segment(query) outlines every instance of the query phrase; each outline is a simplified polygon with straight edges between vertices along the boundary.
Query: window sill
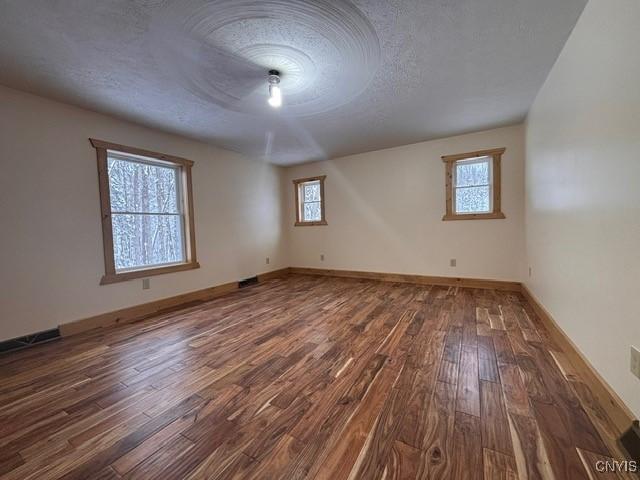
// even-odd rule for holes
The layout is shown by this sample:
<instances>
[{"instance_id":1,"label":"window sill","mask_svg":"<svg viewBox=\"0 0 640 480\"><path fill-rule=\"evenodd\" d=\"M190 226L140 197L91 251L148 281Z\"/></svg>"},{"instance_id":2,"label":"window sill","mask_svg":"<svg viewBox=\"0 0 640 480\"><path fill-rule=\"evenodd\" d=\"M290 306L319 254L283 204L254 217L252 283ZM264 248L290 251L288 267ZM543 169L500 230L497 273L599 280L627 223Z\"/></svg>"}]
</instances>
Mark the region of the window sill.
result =
<instances>
[{"instance_id":1,"label":"window sill","mask_svg":"<svg viewBox=\"0 0 640 480\"><path fill-rule=\"evenodd\" d=\"M321 226L328 225L326 221L319 221L317 222L297 222L293 225L296 226Z\"/></svg>"},{"instance_id":2,"label":"window sill","mask_svg":"<svg viewBox=\"0 0 640 480\"><path fill-rule=\"evenodd\" d=\"M101 278L100 285L116 283L163 274L189 270L200 268L199 262L190 262L181 264L173 265L162 267L137 270L120 273L110 274L106 274Z\"/></svg>"},{"instance_id":3,"label":"window sill","mask_svg":"<svg viewBox=\"0 0 640 480\"><path fill-rule=\"evenodd\" d=\"M458 214L444 215L442 219L444 221L467 220L500 219L506 219L505 215L501 212L493 212L491 213L469 214Z\"/></svg>"}]
</instances>

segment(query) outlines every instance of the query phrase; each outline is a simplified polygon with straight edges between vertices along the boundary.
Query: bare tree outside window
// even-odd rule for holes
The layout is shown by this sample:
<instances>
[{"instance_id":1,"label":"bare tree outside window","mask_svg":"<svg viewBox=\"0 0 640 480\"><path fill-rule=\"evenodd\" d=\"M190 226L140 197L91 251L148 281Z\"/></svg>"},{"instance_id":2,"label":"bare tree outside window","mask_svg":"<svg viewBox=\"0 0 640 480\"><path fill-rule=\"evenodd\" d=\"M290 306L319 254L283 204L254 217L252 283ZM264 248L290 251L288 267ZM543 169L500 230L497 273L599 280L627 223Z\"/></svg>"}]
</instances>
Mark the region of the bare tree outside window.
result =
<instances>
[{"instance_id":1,"label":"bare tree outside window","mask_svg":"<svg viewBox=\"0 0 640 480\"><path fill-rule=\"evenodd\" d=\"M114 255L116 271L120 271L135 268L184 262L185 258L182 203L178 192L179 186L179 167L163 166L140 162L118 154L108 154L108 166L114 247Z\"/></svg>"}]
</instances>

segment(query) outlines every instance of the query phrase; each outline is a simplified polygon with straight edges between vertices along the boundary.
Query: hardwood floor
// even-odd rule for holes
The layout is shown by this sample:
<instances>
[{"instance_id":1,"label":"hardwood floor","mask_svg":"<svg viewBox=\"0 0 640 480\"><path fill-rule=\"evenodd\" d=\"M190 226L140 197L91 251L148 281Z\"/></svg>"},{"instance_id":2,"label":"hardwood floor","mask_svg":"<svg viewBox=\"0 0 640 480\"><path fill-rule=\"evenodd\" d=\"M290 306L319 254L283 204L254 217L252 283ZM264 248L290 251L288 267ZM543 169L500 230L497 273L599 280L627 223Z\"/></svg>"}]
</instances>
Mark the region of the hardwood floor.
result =
<instances>
[{"instance_id":1,"label":"hardwood floor","mask_svg":"<svg viewBox=\"0 0 640 480\"><path fill-rule=\"evenodd\" d=\"M623 459L617 447L615 428L521 295L507 292L295 275L262 283L215 300L138 323L88 332L49 344L0 357L0 479L224 478L283 479L313 478L318 479L552 479L633 478L622 474L604 477L593 466L598 459Z\"/></svg>"}]
</instances>

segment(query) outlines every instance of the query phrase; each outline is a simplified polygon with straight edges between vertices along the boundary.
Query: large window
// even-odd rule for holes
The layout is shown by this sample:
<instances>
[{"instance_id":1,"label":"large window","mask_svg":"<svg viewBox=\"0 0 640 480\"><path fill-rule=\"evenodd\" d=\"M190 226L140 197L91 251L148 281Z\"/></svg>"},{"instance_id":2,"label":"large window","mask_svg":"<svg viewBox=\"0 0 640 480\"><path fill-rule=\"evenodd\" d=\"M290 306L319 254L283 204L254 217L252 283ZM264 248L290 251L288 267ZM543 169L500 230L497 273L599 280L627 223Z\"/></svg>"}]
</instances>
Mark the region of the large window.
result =
<instances>
[{"instance_id":1,"label":"large window","mask_svg":"<svg viewBox=\"0 0 640 480\"><path fill-rule=\"evenodd\" d=\"M191 186L191 161L180 158L108 143L91 139L98 154L99 181L102 213L105 273L101 283L110 283L162 273L166 273L198 267L195 255L195 243Z\"/></svg>"},{"instance_id":2,"label":"large window","mask_svg":"<svg viewBox=\"0 0 640 480\"><path fill-rule=\"evenodd\" d=\"M320 176L294 180L294 184L296 201L296 221L295 225L299 226L312 225L326 225L324 198L324 184L325 176Z\"/></svg>"},{"instance_id":3,"label":"large window","mask_svg":"<svg viewBox=\"0 0 640 480\"><path fill-rule=\"evenodd\" d=\"M501 157L505 149L498 149L443 156L443 160L446 165L446 212L442 220L487 219L495 219L506 218L501 210L500 171Z\"/></svg>"}]
</instances>

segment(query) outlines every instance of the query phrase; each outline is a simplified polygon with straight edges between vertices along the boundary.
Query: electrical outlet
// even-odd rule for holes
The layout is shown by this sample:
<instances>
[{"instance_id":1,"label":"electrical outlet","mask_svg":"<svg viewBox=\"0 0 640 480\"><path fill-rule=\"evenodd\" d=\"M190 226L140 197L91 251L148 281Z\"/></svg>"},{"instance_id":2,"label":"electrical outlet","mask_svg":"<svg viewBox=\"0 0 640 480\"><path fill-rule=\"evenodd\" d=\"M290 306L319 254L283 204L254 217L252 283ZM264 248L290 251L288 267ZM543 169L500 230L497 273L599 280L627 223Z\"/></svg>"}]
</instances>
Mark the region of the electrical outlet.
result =
<instances>
[{"instance_id":1,"label":"electrical outlet","mask_svg":"<svg viewBox=\"0 0 640 480\"><path fill-rule=\"evenodd\" d=\"M320 254L320 261L324 261L325 257L324 254Z\"/></svg>"},{"instance_id":2,"label":"electrical outlet","mask_svg":"<svg viewBox=\"0 0 640 480\"><path fill-rule=\"evenodd\" d=\"M528 276L531 277L532 275L532 268L530 265L528 268Z\"/></svg>"},{"instance_id":3,"label":"electrical outlet","mask_svg":"<svg viewBox=\"0 0 640 480\"><path fill-rule=\"evenodd\" d=\"M266 263L267 265L270 264L270 258L268 257L266 257Z\"/></svg>"},{"instance_id":4,"label":"electrical outlet","mask_svg":"<svg viewBox=\"0 0 640 480\"><path fill-rule=\"evenodd\" d=\"M454 259L450 259L450 266L452 267L456 267L457 265L457 261L454 257Z\"/></svg>"},{"instance_id":5,"label":"electrical outlet","mask_svg":"<svg viewBox=\"0 0 640 480\"><path fill-rule=\"evenodd\" d=\"M631 346L631 371L634 375L640 379L640 351L637 347Z\"/></svg>"},{"instance_id":6,"label":"electrical outlet","mask_svg":"<svg viewBox=\"0 0 640 480\"><path fill-rule=\"evenodd\" d=\"M150 288L150 279L148 278L144 278L142 281L142 286L143 290L151 289Z\"/></svg>"}]
</instances>

